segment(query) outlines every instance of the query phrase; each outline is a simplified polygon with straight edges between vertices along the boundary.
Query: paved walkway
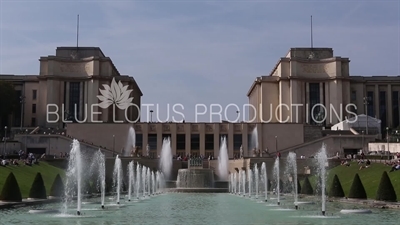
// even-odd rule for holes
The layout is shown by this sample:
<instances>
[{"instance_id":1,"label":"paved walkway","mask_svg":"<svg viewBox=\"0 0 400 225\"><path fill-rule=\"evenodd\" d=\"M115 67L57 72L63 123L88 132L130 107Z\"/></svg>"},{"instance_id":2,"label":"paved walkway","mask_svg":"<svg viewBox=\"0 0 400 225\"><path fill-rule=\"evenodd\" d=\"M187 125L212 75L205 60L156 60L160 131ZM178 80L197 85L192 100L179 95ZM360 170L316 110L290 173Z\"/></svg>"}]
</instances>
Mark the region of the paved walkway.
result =
<instances>
[{"instance_id":1,"label":"paved walkway","mask_svg":"<svg viewBox=\"0 0 400 225\"><path fill-rule=\"evenodd\" d=\"M376 208L380 208L384 209L388 208L395 209L400 209L400 202L392 202L378 201L370 199L364 200L355 199L343 198L339 198L335 199L328 199L331 201L336 201L338 202L356 204L365 205L369 207Z\"/></svg>"},{"instance_id":2,"label":"paved walkway","mask_svg":"<svg viewBox=\"0 0 400 225\"><path fill-rule=\"evenodd\" d=\"M0 201L0 209L4 209L11 208L28 206L33 205L47 204L50 203L58 202L61 200L59 199L23 199L22 202L10 202Z\"/></svg>"}]
</instances>

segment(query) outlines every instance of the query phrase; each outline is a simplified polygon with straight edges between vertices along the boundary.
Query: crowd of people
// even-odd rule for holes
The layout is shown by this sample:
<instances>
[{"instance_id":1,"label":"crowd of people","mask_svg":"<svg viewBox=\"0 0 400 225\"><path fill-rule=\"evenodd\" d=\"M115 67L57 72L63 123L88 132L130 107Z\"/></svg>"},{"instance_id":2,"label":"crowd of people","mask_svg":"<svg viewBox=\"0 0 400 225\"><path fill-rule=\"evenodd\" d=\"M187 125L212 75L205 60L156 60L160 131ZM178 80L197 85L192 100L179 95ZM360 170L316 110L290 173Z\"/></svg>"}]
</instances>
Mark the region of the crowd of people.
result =
<instances>
[{"instance_id":1,"label":"crowd of people","mask_svg":"<svg viewBox=\"0 0 400 225\"><path fill-rule=\"evenodd\" d=\"M21 150L18 153L18 158L8 158L2 157L0 165L3 166L9 166L7 165L16 166L23 165L30 166L39 164L39 159L32 153L26 153L25 151ZM45 154L44 154L40 157L43 158L44 158Z\"/></svg>"}]
</instances>

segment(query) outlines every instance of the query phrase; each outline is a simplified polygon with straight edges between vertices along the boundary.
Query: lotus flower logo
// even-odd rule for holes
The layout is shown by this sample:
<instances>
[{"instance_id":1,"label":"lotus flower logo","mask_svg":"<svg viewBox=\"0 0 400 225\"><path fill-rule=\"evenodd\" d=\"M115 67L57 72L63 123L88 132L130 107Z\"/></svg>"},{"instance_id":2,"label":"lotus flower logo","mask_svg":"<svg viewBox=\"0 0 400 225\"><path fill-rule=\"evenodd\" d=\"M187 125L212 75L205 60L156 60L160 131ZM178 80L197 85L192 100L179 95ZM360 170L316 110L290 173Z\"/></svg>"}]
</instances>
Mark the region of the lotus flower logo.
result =
<instances>
[{"instance_id":1,"label":"lotus flower logo","mask_svg":"<svg viewBox=\"0 0 400 225\"><path fill-rule=\"evenodd\" d=\"M120 80L118 84L113 77L112 83L111 81L111 86L104 84L103 85L104 89L99 89L101 94L102 95L97 95L97 97L101 102L98 106L104 109L108 108L111 105L116 105L119 109L124 110L128 108L130 106L135 104L132 104L133 97L129 97L129 96L132 91L133 90L128 90L128 85L124 86L123 85Z\"/></svg>"}]
</instances>

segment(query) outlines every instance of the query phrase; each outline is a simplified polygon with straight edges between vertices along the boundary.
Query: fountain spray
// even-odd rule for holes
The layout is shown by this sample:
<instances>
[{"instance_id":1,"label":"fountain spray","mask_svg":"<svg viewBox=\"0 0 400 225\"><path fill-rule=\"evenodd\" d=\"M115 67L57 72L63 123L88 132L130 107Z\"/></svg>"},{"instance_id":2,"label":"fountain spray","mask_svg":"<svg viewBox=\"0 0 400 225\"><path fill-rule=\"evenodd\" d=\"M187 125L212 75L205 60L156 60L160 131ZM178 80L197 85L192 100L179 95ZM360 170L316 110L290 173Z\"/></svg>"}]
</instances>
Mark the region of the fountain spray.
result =
<instances>
[{"instance_id":1,"label":"fountain spray","mask_svg":"<svg viewBox=\"0 0 400 225\"><path fill-rule=\"evenodd\" d=\"M65 193L64 212L65 213L67 212L68 202L69 198L73 196L72 195L75 189L77 192L77 215L81 215L81 202L82 198L81 193L82 169L82 157L80 148L80 144L78 140L74 139L72 144L72 148L70 152L68 163L68 167L66 177L67 177Z\"/></svg>"},{"instance_id":2,"label":"fountain spray","mask_svg":"<svg viewBox=\"0 0 400 225\"><path fill-rule=\"evenodd\" d=\"M325 216L326 206L326 195L325 191L326 183L326 167L327 161L326 146L327 145L323 144L321 149L316 156L319 168L320 179L321 185L321 201L322 203L321 207L322 215Z\"/></svg>"},{"instance_id":3,"label":"fountain spray","mask_svg":"<svg viewBox=\"0 0 400 225\"><path fill-rule=\"evenodd\" d=\"M277 157L275 161L274 168L276 175L277 182L276 186L277 196L277 205L280 205L280 167L279 163L280 163L279 157Z\"/></svg>"},{"instance_id":4,"label":"fountain spray","mask_svg":"<svg viewBox=\"0 0 400 225\"><path fill-rule=\"evenodd\" d=\"M134 179L134 163L132 160L130 163L129 161L128 168L128 175L129 179L128 190L128 201L131 201L132 189L133 189Z\"/></svg>"},{"instance_id":5,"label":"fountain spray","mask_svg":"<svg viewBox=\"0 0 400 225\"><path fill-rule=\"evenodd\" d=\"M139 194L141 178L141 170L140 165L141 164L137 163L136 170L136 179L135 179L136 181L135 186L136 196L139 201Z\"/></svg>"},{"instance_id":6,"label":"fountain spray","mask_svg":"<svg viewBox=\"0 0 400 225\"><path fill-rule=\"evenodd\" d=\"M122 169L121 160L119 157L119 155L117 155L115 161L114 169L113 174L114 187L116 188L117 198L117 204L120 204L120 193L121 189L122 173Z\"/></svg>"},{"instance_id":7,"label":"fountain spray","mask_svg":"<svg viewBox=\"0 0 400 225\"><path fill-rule=\"evenodd\" d=\"M258 199L259 189L259 172L258 168L257 163L254 164L254 169L255 183L256 197L255 195L256 199Z\"/></svg>"},{"instance_id":8,"label":"fountain spray","mask_svg":"<svg viewBox=\"0 0 400 225\"><path fill-rule=\"evenodd\" d=\"M292 182L292 187L294 187L294 202L295 208L297 211L298 207L298 187L297 168L297 158L296 153L292 152L290 152L287 157L287 164L288 174L289 174L293 173Z\"/></svg>"},{"instance_id":9,"label":"fountain spray","mask_svg":"<svg viewBox=\"0 0 400 225\"><path fill-rule=\"evenodd\" d=\"M266 166L265 162L263 162L261 166L261 171L264 182L265 199L265 202L267 202L268 196L267 197L268 193L268 180Z\"/></svg>"}]
</instances>

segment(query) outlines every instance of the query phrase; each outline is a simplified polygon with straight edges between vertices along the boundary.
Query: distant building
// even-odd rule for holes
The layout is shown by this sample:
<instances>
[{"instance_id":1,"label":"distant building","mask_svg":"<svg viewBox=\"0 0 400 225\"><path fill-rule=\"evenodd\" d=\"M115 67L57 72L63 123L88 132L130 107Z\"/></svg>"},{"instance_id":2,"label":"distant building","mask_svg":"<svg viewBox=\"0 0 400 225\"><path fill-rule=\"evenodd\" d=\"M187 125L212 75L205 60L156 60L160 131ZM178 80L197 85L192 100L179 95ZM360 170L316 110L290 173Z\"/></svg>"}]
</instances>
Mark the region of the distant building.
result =
<instances>
[{"instance_id":1,"label":"distant building","mask_svg":"<svg viewBox=\"0 0 400 225\"><path fill-rule=\"evenodd\" d=\"M248 91L249 102L253 105L256 110L249 110L250 118L254 118L258 122L268 121L273 122L289 122L311 124L318 124L314 118L321 122L319 115L326 113L326 119L321 125L330 126L342 121L351 116L351 112L358 114L364 113L381 120L382 129L389 127L398 127L400 114L399 108L400 76L375 76L371 77L351 76L349 69L350 59L334 56L332 48L291 48L287 55L280 59L268 76L257 77ZM320 110L324 108L318 104L324 105L327 111ZM338 119L335 113L343 116ZM349 106L353 103L356 107Z\"/></svg>"},{"instance_id":2,"label":"distant building","mask_svg":"<svg viewBox=\"0 0 400 225\"><path fill-rule=\"evenodd\" d=\"M227 136L228 153L230 158L239 157L241 146L245 157L252 156L255 147L266 156L272 156L278 151L286 152L293 151L308 158L326 142L329 155L344 154L353 154L366 146L369 140L374 140L375 136L363 137L355 132L347 132L323 131L323 127L336 124L353 115L364 113L365 105L369 115L380 119L382 127L388 126L395 127L399 126L399 103L400 77L372 77L350 76L348 58L334 57L332 48L292 48L286 56L280 59L269 75L256 78L248 93L249 101L256 110L250 110L250 120L254 117L256 121L239 123L151 123L140 121L140 106L142 93L134 78L127 75L121 75L111 60L97 47L57 47L55 56L40 57L40 75L0 75L0 80L13 82L18 95L23 99L21 107L12 114L0 130L6 125L17 130L22 125L25 134L17 135L23 149L37 153L56 154L66 151L72 138L80 139L89 149L104 149L108 152L120 154L126 145L130 128L134 127L136 146L143 155L148 145L152 157L158 157L162 147L163 138L170 137L173 154L211 155L218 157L221 136ZM91 109L90 105L102 103L98 96L103 94L103 90L112 85L113 81L130 90L129 96L138 107L121 110L117 107ZM330 120L319 123L311 118L321 119L325 113ZM58 108L57 113L48 114L49 104L54 108ZM343 118L336 118L332 113L342 113ZM348 108L343 107L352 103L357 107ZM48 122L57 118L61 118L55 123ZM298 112L292 105L303 105L298 107ZM325 106L328 110L323 112L321 105ZM67 124L61 119L73 121ZM335 112L330 111L329 106L333 107ZM86 117L87 113L95 117ZM291 106L288 110L283 105ZM94 110L100 114L93 114ZM116 119L122 123L115 123Z\"/></svg>"},{"instance_id":3,"label":"distant building","mask_svg":"<svg viewBox=\"0 0 400 225\"><path fill-rule=\"evenodd\" d=\"M71 121L80 120L85 120L90 123L92 119L90 116L85 119L86 112L90 115L92 110L91 105L100 102L96 95L100 95L99 89L105 84L110 85L113 78L117 82L121 81L123 85L128 85L129 89L133 90L130 95L133 99L133 103L140 107L142 93L138 85L133 77L126 75L121 75L110 58L105 55L99 47L58 47L56 50L56 55L51 55L44 57L40 57L40 70L39 75L0 75L0 81L9 81L13 83L17 92L24 100L20 107L23 107L22 120L22 127L54 127L61 128L65 126L61 119ZM112 120L112 106L106 109L96 108L102 114L94 115L93 120L108 122ZM58 109L58 115L60 119L58 123L48 123L46 115L48 105L53 105L48 109L54 113L57 105ZM9 122L13 126L17 127L21 126L21 114L19 109L14 114L10 115ZM128 113L128 118L135 121L140 115L137 108L131 107ZM123 120L125 117L121 111L117 107L116 119ZM49 120L56 120L56 116L49 113Z\"/></svg>"}]
</instances>

